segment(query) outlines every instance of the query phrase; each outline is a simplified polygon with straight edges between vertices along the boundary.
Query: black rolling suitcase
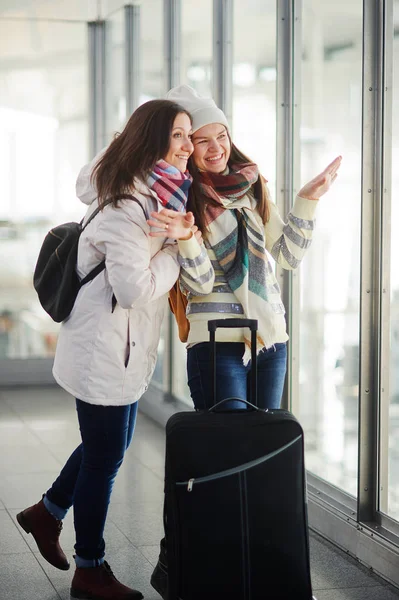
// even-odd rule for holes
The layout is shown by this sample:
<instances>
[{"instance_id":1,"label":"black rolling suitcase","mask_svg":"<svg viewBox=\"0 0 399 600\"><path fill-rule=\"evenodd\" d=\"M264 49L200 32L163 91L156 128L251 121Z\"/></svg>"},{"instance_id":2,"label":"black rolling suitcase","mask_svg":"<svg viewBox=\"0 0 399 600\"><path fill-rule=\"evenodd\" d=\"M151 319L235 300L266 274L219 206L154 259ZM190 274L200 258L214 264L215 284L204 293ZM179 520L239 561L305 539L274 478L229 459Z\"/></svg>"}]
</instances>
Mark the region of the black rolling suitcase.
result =
<instances>
[{"instance_id":1,"label":"black rolling suitcase","mask_svg":"<svg viewBox=\"0 0 399 600\"><path fill-rule=\"evenodd\" d=\"M260 410L248 403L248 410L223 411L224 400L208 411L177 413L169 419L166 426L165 519L168 572L168 600L312 600L312 593L310 576L303 433L301 426L292 414L284 410ZM217 327L250 327L252 332L251 400L256 404L256 362L254 358L257 322L251 320L224 319L209 322L215 370L215 332Z\"/></svg>"}]
</instances>

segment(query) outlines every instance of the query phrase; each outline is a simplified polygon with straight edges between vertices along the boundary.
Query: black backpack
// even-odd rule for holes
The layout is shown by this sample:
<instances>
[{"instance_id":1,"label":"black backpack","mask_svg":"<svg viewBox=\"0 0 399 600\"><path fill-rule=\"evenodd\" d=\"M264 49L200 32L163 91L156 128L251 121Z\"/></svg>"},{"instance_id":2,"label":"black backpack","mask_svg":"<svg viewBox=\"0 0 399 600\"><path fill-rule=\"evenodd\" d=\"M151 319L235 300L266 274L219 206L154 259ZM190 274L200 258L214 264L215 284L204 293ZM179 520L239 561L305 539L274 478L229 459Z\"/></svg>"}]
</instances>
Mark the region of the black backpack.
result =
<instances>
[{"instance_id":1,"label":"black backpack","mask_svg":"<svg viewBox=\"0 0 399 600\"><path fill-rule=\"evenodd\" d=\"M83 219L80 223L74 222L65 223L55 227L49 231L44 240L39 254L34 273L33 284L42 306L55 322L62 322L70 315L78 293L81 287L93 279L105 269L105 259L81 280L76 271L78 246L80 235L101 209L97 206L83 227ZM127 194L116 198L133 200L139 204L145 214L144 208L138 200ZM114 199L107 199L102 206L112 203Z\"/></svg>"}]
</instances>

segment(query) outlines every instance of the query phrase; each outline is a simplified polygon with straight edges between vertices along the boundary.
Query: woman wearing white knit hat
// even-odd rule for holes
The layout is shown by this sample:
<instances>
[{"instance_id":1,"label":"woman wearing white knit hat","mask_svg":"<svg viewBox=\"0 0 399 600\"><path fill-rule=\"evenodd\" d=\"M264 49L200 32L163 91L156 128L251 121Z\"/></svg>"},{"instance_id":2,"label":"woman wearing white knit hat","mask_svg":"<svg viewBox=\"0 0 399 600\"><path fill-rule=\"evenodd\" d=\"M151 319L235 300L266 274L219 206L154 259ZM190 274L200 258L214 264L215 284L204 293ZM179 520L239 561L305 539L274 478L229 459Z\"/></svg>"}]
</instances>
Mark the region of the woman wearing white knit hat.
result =
<instances>
[{"instance_id":1,"label":"woman wearing white knit hat","mask_svg":"<svg viewBox=\"0 0 399 600\"><path fill-rule=\"evenodd\" d=\"M213 401L208 319L229 318L258 319L258 390L257 405L262 408L280 408L286 370L286 344L288 337L279 287L269 260L268 253L281 267L292 270L297 267L311 242L317 200L327 192L336 178L341 162L340 155L321 173L301 189L284 223L276 207L270 200L266 182L255 165L232 143L226 117L211 98L201 98L195 90L186 85L181 85L169 91L166 97L182 106L191 114L194 151L187 166L193 178L187 208L193 212L196 224L201 232L211 263L204 261L202 273L194 262L180 258L180 285L187 295L188 302L186 314L189 322L187 367L190 392L196 410L209 408ZM247 400L247 383L249 372L250 346L247 330L243 329L218 329L217 334L217 401L227 398L238 398L229 402L229 408L247 408L239 399ZM167 561L165 540L162 540L159 560L150 582L163 598L167 598ZM176 217L171 211L163 210L159 213L151 213L150 225L167 225ZM166 237L166 232L152 234Z\"/></svg>"},{"instance_id":2,"label":"woman wearing white knit hat","mask_svg":"<svg viewBox=\"0 0 399 600\"><path fill-rule=\"evenodd\" d=\"M204 263L207 269L198 279L198 268L194 280L190 261L181 260L180 284L188 296L187 317L190 325L188 337L188 383L195 409L209 408L212 397L211 363L207 322L211 319L235 317L258 320L258 405L262 408L276 408L280 406L286 370L286 344L288 337L286 330L285 313L278 284L268 257L268 252L281 267L292 270L297 267L310 244L315 222L314 217L319 198L326 193L337 176L341 161L340 155L321 173L301 189L284 223L275 204L271 202L265 180L259 172L257 165L250 161L231 141L227 119L212 99L200 97L190 86L182 85L168 91L166 97L182 106L191 114L194 150L188 165L193 181L187 207L194 213L196 226L201 230L212 265ZM218 329L216 338L218 362L217 401L231 397L247 399L247 381L249 370L250 347L247 329ZM165 210L152 214L153 224L170 222L175 216L172 211ZM237 403L236 408L245 407L244 403Z\"/></svg>"}]
</instances>

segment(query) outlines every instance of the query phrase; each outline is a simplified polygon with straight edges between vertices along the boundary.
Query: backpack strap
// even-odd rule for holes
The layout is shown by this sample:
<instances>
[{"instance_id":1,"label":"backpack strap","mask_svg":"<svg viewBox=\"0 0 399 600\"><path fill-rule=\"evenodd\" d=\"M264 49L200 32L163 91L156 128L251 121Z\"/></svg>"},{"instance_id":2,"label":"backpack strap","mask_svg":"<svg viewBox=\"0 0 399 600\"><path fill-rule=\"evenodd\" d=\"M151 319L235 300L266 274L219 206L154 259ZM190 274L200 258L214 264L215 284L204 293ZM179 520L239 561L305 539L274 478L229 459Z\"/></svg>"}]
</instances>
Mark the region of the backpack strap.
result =
<instances>
[{"instance_id":1,"label":"backpack strap","mask_svg":"<svg viewBox=\"0 0 399 600\"><path fill-rule=\"evenodd\" d=\"M80 282L80 286L82 286L93 279L101 272L105 269L105 260L104 260L99 264L83 278Z\"/></svg>"},{"instance_id":2,"label":"backpack strap","mask_svg":"<svg viewBox=\"0 0 399 600\"><path fill-rule=\"evenodd\" d=\"M86 222L82 227L82 231L83 231L99 212L107 205L113 202L113 198L109 198L103 203L101 207L97 206ZM83 224L84 219L82 219L81 224Z\"/></svg>"},{"instance_id":3,"label":"backpack strap","mask_svg":"<svg viewBox=\"0 0 399 600\"><path fill-rule=\"evenodd\" d=\"M130 194L123 194L115 196L114 198L109 198L105 200L101 207L99 206L95 209L88 219L86 223L82 227L82 232L87 226L94 218L106 205L111 204L115 200L120 200L127 199L131 200L135 202L139 205L143 212L145 219L147 219L147 216L143 206L137 198ZM81 224L84 223L82 219Z\"/></svg>"},{"instance_id":4,"label":"backpack strap","mask_svg":"<svg viewBox=\"0 0 399 600\"><path fill-rule=\"evenodd\" d=\"M131 200L137 203L141 208L144 214L145 220L147 217L144 208L139 200L132 195L128 194L119 195L114 198L110 198L106 200L102 205L97 207L90 216L85 224L82 228L82 232L87 226L100 211L107 205L112 203L114 199L118 200L127 199ZM80 282L80 287L92 280L101 272L105 269L105 260L104 260L99 264L83 278ZM116 301L115 296L113 294L112 309L112 313L115 307Z\"/></svg>"},{"instance_id":5,"label":"backpack strap","mask_svg":"<svg viewBox=\"0 0 399 600\"><path fill-rule=\"evenodd\" d=\"M134 196L130 194L122 194L115 196L116 201L117 200L122 200L127 199L135 202L139 205L143 212L145 219L147 219L147 215L143 206L141 202ZM108 200L105 202L108 203Z\"/></svg>"}]
</instances>

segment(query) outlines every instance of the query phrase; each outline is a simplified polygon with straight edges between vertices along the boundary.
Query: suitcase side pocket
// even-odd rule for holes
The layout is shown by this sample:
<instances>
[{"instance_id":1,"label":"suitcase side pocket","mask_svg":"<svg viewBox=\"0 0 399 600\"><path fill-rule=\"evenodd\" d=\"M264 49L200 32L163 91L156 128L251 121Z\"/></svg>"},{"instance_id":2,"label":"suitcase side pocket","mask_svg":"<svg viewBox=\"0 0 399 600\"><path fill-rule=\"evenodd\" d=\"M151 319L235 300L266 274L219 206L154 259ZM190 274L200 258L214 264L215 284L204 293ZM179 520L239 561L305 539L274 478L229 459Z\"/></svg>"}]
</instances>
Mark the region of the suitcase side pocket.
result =
<instances>
[{"instance_id":1,"label":"suitcase side pocket","mask_svg":"<svg viewBox=\"0 0 399 600\"><path fill-rule=\"evenodd\" d=\"M190 478L188 481L176 482L176 486L186 486L188 492L193 491L194 482L197 486L197 484L205 483L228 476L235 475L243 471L246 471L263 463L277 456L301 440L303 436L299 435L293 440L289 442L280 448L266 455L233 468L229 469L210 475L198 478Z\"/></svg>"}]
</instances>

